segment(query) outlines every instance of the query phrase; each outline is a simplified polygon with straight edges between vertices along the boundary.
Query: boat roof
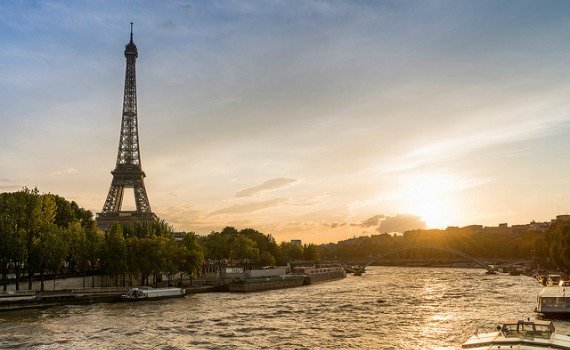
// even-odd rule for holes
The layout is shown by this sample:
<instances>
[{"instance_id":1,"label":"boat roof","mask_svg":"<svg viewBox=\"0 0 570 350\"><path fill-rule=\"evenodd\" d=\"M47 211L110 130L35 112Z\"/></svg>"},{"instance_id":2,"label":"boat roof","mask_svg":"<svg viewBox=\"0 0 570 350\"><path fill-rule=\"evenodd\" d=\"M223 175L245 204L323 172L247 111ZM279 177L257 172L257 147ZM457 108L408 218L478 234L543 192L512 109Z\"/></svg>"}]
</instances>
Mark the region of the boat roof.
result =
<instances>
[{"instance_id":1,"label":"boat roof","mask_svg":"<svg viewBox=\"0 0 570 350\"><path fill-rule=\"evenodd\" d=\"M462 346L463 349L476 349L480 350L485 349L497 349L501 348L512 349L570 349L570 336L554 333L554 327L551 321L520 321L511 321L505 322L497 327L499 331L490 333L476 334L469 338Z\"/></svg>"},{"instance_id":2,"label":"boat roof","mask_svg":"<svg viewBox=\"0 0 570 350\"><path fill-rule=\"evenodd\" d=\"M539 293L539 297L545 298L554 297L569 297L570 299L570 285L567 289L567 287L559 286L547 286L549 287L544 287Z\"/></svg>"}]
</instances>

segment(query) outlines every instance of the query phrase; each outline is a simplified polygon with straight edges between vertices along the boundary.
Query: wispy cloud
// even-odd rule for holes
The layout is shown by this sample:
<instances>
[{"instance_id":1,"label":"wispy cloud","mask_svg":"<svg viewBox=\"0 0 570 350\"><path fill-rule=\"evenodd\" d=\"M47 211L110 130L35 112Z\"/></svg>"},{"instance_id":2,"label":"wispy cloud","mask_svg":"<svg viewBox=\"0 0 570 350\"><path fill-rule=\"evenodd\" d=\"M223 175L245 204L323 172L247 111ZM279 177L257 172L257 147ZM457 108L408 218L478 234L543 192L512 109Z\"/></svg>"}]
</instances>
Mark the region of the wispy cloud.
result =
<instances>
[{"instance_id":1,"label":"wispy cloud","mask_svg":"<svg viewBox=\"0 0 570 350\"><path fill-rule=\"evenodd\" d=\"M404 232L409 230L426 228L425 222L421 220L421 218L417 216L408 214L400 214L392 216L388 216L383 214L378 214L364 220L359 223L350 223L350 226L355 227L361 227L367 229L372 229L377 232ZM348 223L334 223L329 227L334 228L345 226Z\"/></svg>"},{"instance_id":2,"label":"wispy cloud","mask_svg":"<svg viewBox=\"0 0 570 350\"><path fill-rule=\"evenodd\" d=\"M434 143L414 149L403 157L401 161L395 161L381 168L381 172L395 172L413 169L421 166L455 159L464 155L487 147L518 142L530 139L543 137L558 132L563 126L568 126L570 119L568 116L556 116L549 118L541 119L535 118L531 120L517 122L503 127L498 126L489 129Z\"/></svg>"},{"instance_id":3,"label":"wispy cloud","mask_svg":"<svg viewBox=\"0 0 570 350\"><path fill-rule=\"evenodd\" d=\"M21 188L22 186L11 180L6 178L2 178L4 179L0 179L0 190L5 191L11 191L16 190Z\"/></svg>"},{"instance_id":4,"label":"wispy cloud","mask_svg":"<svg viewBox=\"0 0 570 350\"><path fill-rule=\"evenodd\" d=\"M293 183L297 182L297 179L287 178L277 178L266 181L260 185L245 189L236 193L236 197L249 197L253 196L262 192L279 189L287 186Z\"/></svg>"},{"instance_id":5,"label":"wispy cloud","mask_svg":"<svg viewBox=\"0 0 570 350\"><path fill-rule=\"evenodd\" d=\"M212 213L212 215L231 214L243 214L265 209L278 206L288 202L288 200L284 198L277 198L269 200L244 204L237 204L224 208L218 210Z\"/></svg>"},{"instance_id":6,"label":"wispy cloud","mask_svg":"<svg viewBox=\"0 0 570 350\"><path fill-rule=\"evenodd\" d=\"M55 176L61 176L74 174L78 172L75 168L71 167L70 167L63 169L52 172L50 175Z\"/></svg>"}]
</instances>

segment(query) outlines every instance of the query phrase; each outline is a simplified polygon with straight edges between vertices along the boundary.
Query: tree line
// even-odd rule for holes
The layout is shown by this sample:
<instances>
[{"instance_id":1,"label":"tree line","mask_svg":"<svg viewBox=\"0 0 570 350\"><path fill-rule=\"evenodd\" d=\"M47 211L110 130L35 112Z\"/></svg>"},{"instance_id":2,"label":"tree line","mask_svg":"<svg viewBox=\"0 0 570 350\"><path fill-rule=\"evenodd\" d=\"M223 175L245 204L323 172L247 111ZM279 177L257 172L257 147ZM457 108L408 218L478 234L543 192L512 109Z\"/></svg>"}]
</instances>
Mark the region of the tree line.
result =
<instances>
[{"instance_id":1,"label":"tree line","mask_svg":"<svg viewBox=\"0 0 570 350\"><path fill-rule=\"evenodd\" d=\"M262 233L252 229L237 230L231 226L205 236L199 236L192 232L182 234L178 243L175 239L172 227L162 220L151 223L114 224L106 233L97 228L91 212L80 207L74 202L53 194L40 194L37 189L31 190L26 188L20 191L0 194L0 271L2 278L3 290L7 289L8 275L13 273L17 291L22 280L27 281L30 290L34 280L39 278L43 292L45 275L93 276L92 287L95 275L108 275L115 285L139 283L145 285L157 282L157 276L167 274L170 280L178 273L181 280L184 273L191 277L201 277L204 263L215 264L220 268L224 265L240 264L252 267L282 265L295 260L318 260L317 245L311 244L302 246L284 242L278 245L271 235Z\"/></svg>"},{"instance_id":2,"label":"tree line","mask_svg":"<svg viewBox=\"0 0 570 350\"><path fill-rule=\"evenodd\" d=\"M200 237L199 239L204 249L204 255L207 261L211 263L237 264L250 265L255 267L270 266L278 265L283 266L290 262L299 261L317 262L319 259L318 249L316 244L307 244L301 245L288 242L282 242L278 245L271 234L265 234L251 228L239 230L233 227L226 227L219 232L212 231L209 235Z\"/></svg>"},{"instance_id":3,"label":"tree line","mask_svg":"<svg viewBox=\"0 0 570 350\"><path fill-rule=\"evenodd\" d=\"M514 231L509 229L485 228L474 226L441 230L412 230L399 235L383 234L353 238L334 243L317 245L313 244L300 245L287 242L277 243L272 236L250 228L239 230L231 226L201 237L192 232L181 234L176 242L172 227L162 220L151 223L114 224L106 233L98 229L91 212L57 195L39 193L37 189L24 189L13 193L0 193L0 270L4 291L7 287L9 273L15 276L16 289L20 289L20 282L27 281L30 290L34 279L40 278L42 291L44 276L61 274L80 276L108 275L116 285L136 282L145 285L155 282L158 275L202 277L205 265L229 266L234 265L254 267L281 265L297 261L314 262L339 259L371 259L394 249L415 245L439 245L459 250L474 257L522 259L532 260L568 271L570 267L570 221L554 222L545 232L530 229Z\"/></svg>"},{"instance_id":4,"label":"tree line","mask_svg":"<svg viewBox=\"0 0 570 350\"><path fill-rule=\"evenodd\" d=\"M174 241L172 228L164 221L149 223L116 224L107 232L100 231L96 225L91 212L79 207L74 201L70 202L59 196L51 194L39 194L38 190L24 189L18 192L0 193L0 272L2 276L3 289L7 290L8 274L12 273L15 277L16 290L20 289L21 279L27 280L29 290L34 279L39 277L43 292L45 274L88 275L106 274L115 280L115 284L125 284L125 279L129 278L132 284L134 277L140 277L140 284L149 284L149 276L156 277L160 272L172 275L181 272L191 275L199 275L204 256L196 234L186 234L179 244Z\"/></svg>"},{"instance_id":5,"label":"tree line","mask_svg":"<svg viewBox=\"0 0 570 350\"><path fill-rule=\"evenodd\" d=\"M455 227L450 227L444 230L436 229L407 231L402 234L390 234L386 233L375 235L357 237L333 243L319 245L319 253L322 258L330 260L337 259L373 260L374 258L400 248L415 246L440 246L458 250L476 258L495 259L532 260L547 268L557 268L561 270L570 271L570 221L558 221L551 224L546 231L528 228L524 229L500 228L487 228L479 226ZM435 251L431 254L440 255L449 254L441 251Z\"/></svg>"}]
</instances>

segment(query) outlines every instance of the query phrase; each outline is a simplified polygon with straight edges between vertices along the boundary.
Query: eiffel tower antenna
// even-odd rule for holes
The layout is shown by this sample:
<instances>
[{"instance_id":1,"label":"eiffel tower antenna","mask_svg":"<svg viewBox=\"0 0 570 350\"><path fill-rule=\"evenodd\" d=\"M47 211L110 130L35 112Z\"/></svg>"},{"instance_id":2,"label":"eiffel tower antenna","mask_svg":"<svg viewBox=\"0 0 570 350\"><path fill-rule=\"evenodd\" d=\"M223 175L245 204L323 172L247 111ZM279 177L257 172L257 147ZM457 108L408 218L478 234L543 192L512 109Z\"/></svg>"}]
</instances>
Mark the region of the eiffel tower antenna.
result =
<instances>
[{"instance_id":1,"label":"eiffel tower antenna","mask_svg":"<svg viewBox=\"0 0 570 350\"><path fill-rule=\"evenodd\" d=\"M132 21L131 24L130 42L125 47L126 68L121 128L116 166L111 173L113 177L109 191L101 213L97 214L96 220L99 227L105 230L111 227L114 222L130 222L135 221L152 222L157 219L156 215L152 212L145 187L144 182L146 175L142 169L139 144L136 91L136 72L135 68L138 51L133 41ZM125 188L133 188L136 210L132 211L121 211Z\"/></svg>"}]
</instances>

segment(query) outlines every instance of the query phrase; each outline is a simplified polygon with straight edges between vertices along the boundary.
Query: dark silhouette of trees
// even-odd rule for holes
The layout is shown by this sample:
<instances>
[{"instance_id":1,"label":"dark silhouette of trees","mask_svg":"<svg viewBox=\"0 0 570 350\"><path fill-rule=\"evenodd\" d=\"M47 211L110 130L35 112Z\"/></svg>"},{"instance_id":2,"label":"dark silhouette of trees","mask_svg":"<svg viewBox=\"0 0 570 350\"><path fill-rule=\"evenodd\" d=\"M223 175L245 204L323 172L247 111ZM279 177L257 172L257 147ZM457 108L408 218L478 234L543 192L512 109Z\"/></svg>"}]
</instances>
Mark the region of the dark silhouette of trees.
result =
<instances>
[{"instance_id":1,"label":"dark silhouette of trees","mask_svg":"<svg viewBox=\"0 0 570 350\"><path fill-rule=\"evenodd\" d=\"M398 248L413 246L439 246L459 250L471 256L488 259L510 259L533 260L543 265L548 265L548 257L552 260L555 266L568 270L570 261L570 223L564 222L556 222L545 232L528 228L521 228L468 226L463 228L451 227L444 230L435 229L427 230L413 230L398 234L384 234L352 238L335 243L323 244L318 246L320 257L327 260L342 259L350 259L371 260L375 257ZM443 255L447 253L435 250L429 254L438 255Z\"/></svg>"},{"instance_id":2,"label":"dark silhouette of trees","mask_svg":"<svg viewBox=\"0 0 570 350\"><path fill-rule=\"evenodd\" d=\"M556 265L568 271L570 270L570 222L564 221L559 221L552 224L546 233L547 238L546 241L546 245L551 258Z\"/></svg>"}]
</instances>

